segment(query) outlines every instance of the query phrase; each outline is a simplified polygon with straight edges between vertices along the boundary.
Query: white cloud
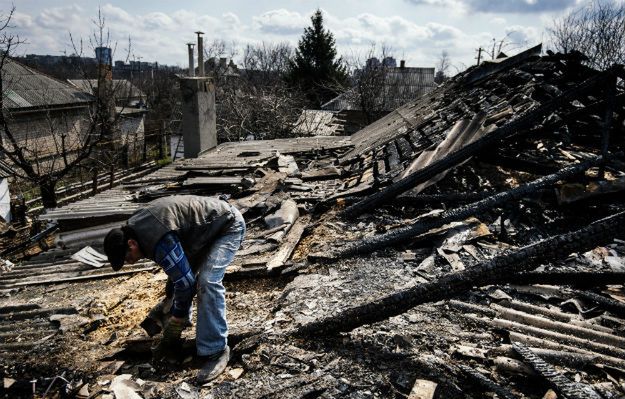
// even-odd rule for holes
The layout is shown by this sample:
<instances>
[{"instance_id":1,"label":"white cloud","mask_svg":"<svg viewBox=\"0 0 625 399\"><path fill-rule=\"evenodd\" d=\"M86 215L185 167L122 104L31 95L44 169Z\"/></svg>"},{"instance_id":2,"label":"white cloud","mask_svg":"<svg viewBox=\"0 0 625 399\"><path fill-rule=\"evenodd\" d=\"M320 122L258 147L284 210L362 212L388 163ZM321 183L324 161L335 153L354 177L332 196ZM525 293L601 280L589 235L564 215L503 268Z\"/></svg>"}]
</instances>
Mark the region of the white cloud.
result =
<instances>
[{"instance_id":1,"label":"white cloud","mask_svg":"<svg viewBox=\"0 0 625 399\"><path fill-rule=\"evenodd\" d=\"M74 24L84 23L81 17L83 9L76 5L65 7L61 7L44 9L36 19L37 24L41 27L47 29L66 29L70 26L75 26Z\"/></svg>"},{"instance_id":2,"label":"white cloud","mask_svg":"<svg viewBox=\"0 0 625 399\"><path fill-rule=\"evenodd\" d=\"M536 44L540 42L541 36L541 32L534 27L516 25L505 27L506 35L510 42L514 44L523 46Z\"/></svg>"},{"instance_id":3,"label":"white cloud","mask_svg":"<svg viewBox=\"0 0 625 399\"><path fill-rule=\"evenodd\" d=\"M258 16L253 17L254 25L261 31L271 33L289 35L287 34L301 33L305 27L309 25L311 19L297 12L289 11L285 9L278 9L266 12Z\"/></svg>"},{"instance_id":4,"label":"white cloud","mask_svg":"<svg viewBox=\"0 0 625 399\"><path fill-rule=\"evenodd\" d=\"M13 16L12 23L16 28L21 29L25 29L29 28L33 26L33 19L30 15L17 12L15 12Z\"/></svg>"},{"instance_id":5,"label":"white cloud","mask_svg":"<svg viewBox=\"0 0 625 399\"><path fill-rule=\"evenodd\" d=\"M538 13L562 11L578 4L580 0L404 0L409 3L420 6L454 7L454 8L470 12L493 13Z\"/></svg>"}]
</instances>

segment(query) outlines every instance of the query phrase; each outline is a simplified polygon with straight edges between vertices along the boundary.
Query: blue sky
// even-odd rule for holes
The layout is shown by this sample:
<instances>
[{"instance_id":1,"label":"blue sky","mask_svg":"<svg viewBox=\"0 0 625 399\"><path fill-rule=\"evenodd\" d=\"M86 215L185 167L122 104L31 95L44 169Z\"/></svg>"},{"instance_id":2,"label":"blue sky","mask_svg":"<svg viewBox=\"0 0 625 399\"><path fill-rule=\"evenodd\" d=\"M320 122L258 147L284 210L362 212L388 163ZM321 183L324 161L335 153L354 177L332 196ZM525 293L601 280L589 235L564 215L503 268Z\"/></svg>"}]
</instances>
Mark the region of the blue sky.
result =
<instances>
[{"instance_id":1,"label":"blue sky","mask_svg":"<svg viewBox=\"0 0 625 399\"><path fill-rule=\"evenodd\" d=\"M588 0L396 0L378 1L360 0L224 1L116 1L102 2L87 0L75 1L19 0L12 30L28 42L19 48L17 53L60 54L74 52L68 35L87 41L94 27L92 23L100 6L117 48L114 59L126 58L129 36L132 44L129 58L184 66L186 62L186 42L195 40L194 30L206 31L205 42L223 38L230 46L226 55L234 54L235 61L240 60L240 48L248 43L285 42L295 45L314 10L321 7L328 28L334 33L339 53L347 59L365 58L374 43L378 48L385 44L397 59L405 59L408 66L433 66L444 49L448 52L455 67L461 69L473 63L477 47L492 47L493 39L507 38L505 50L512 53L546 40L545 30L553 20ZM11 7L11 1L0 0L0 10L5 11ZM90 54L92 49L86 44L83 52Z\"/></svg>"}]
</instances>

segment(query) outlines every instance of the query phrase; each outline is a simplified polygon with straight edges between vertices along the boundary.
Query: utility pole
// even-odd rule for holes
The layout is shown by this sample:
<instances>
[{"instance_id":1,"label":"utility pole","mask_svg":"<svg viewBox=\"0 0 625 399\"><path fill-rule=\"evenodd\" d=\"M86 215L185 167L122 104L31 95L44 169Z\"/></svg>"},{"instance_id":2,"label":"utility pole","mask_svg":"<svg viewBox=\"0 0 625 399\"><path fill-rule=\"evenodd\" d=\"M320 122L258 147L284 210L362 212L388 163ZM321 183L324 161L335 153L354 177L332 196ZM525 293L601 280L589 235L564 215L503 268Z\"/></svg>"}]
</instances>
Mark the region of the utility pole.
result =
<instances>
[{"instance_id":1,"label":"utility pole","mask_svg":"<svg viewBox=\"0 0 625 399\"><path fill-rule=\"evenodd\" d=\"M476 51L478 51L477 61L477 65L479 65L481 61L481 54L483 50L480 46Z\"/></svg>"}]
</instances>

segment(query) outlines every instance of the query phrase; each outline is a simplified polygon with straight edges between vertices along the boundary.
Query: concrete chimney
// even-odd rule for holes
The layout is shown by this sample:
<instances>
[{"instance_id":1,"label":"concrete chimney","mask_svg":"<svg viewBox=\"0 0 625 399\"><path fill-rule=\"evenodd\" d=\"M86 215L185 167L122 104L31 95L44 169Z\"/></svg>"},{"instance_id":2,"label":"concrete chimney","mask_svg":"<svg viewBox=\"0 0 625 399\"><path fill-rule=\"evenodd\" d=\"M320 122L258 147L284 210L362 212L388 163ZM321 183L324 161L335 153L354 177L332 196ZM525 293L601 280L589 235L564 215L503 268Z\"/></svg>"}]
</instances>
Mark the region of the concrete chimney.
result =
<instances>
[{"instance_id":1,"label":"concrete chimney","mask_svg":"<svg viewBox=\"0 0 625 399\"><path fill-rule=\"evenodd\" d=\"M194 43L187 43L188 48L189 66L189 70L188 74L190 78L195 76L194 57Z\"/></svg>"},{"instance_id":2,"label":"concrete chimney","mask_svg":"<svg viewBox=\"0 0 625 399\"><path fill-rule=\"evenodd\" d=\"M205 76L204 69L204 59L203 57L204 55L203 50L204 52L203 45L203 37L200 35L204 34L204 32L199 31L195 32L197 35L198 57L198 76L201 77Z\"/></svg>"},{"instance_id":3,"label":"concrete chimney","mask_svg":"<svg viewBox=\"0 0 625 399\"><path fill-rule=\"evenodd\" d=\"M405 68L405 60L401 60L400 63L400 68L403 69Z\"/></svg>"},{"instance_id":4,"label":"concrete chimney","mask_svg":"<svg viewBox=\"0 0 625 399\"><path fill-rule=\"evenodd\" d=\"M208 77L190 77L181 79L180 86L182 97L182 129L184 144L184 154L185 158L195 158L202 153L217 146L216 116L215 99L215 89L212 79Z\"/></svg>"}]
</instances>

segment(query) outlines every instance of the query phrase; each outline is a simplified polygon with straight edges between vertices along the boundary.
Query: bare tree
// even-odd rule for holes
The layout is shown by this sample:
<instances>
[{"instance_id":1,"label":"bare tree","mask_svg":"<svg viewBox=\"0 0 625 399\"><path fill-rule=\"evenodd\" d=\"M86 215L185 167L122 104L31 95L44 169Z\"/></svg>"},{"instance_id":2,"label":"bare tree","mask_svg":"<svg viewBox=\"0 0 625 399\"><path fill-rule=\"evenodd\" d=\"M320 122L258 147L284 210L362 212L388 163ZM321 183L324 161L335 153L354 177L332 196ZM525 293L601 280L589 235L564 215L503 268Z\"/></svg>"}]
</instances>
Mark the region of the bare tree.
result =
<instances>
[{"instance_id":1,"label":"bare tree","mask_svg":"<svg viewBox=\"0 0 625 399\"><path fill-rule=\"evenodd\" d=\"M395 65L389 65L383 61L391 58L392 48L386 44L382 44L379 48L376 44L372 44L365 56L357 55L348 61L348 65L352 71L354 83L353 88L344 93L343 97L345 101L353 104L357 104L364 116L367 124L371 123L379 118L388 111L389 107L394 107L395 101L398 95L398 91L400 83L398 79L394 79L390 76L389 71L395 68Z\"/></svg>"},{"instance_id":2,"label":"bare tree","mask_svg":"<svg viewBox=\"0 0 625 399\"><path fill-rule=\"evenodd\" d=\"M449 54L446 50L443 50L435 66L436 70L435 78L435 82L439 84L445 81L448 77L448 71L451 66L451 62Z\"/></svg>"},{"instance_id":3,"label":"bare tree","mask_svg":"<svg viewBox=\"0 0 625 399\"><path fill-rule=\"evenodd\" d=\"M591 2L576 9L560 19L556 19L549 31L551 42L555 50L567 53L575 50L580 52L588 57L588 64L593 67L602 70L606 69L615 63L625 63L625 3L611 0L592 0Z\"/></svg>"},{"instance_id":4,"label":"bare tree","mask_svg":"<svg viewBox=\"0 0 625 399\"><path fill-rule=\"evenodd\" d=\"M20 74L10 75L11 71L20 71L25 68L12 61L10 57L21 40L10 32L10 23L14 9L2 18L0 25L0 89L3 94L1 101L2 109L0 116L0 150L7 160L2 162L3 169L15 178L31 182L39 187L43 204L47 208L57 206L55 188L58 182L89 158L98 144L112 138L115 125L115 110L111 108L112 87L100 82L96 95L89 101L88 105L75 112L55 106L46 107L35 115L29 115L25 118L15 112L20 107L6 102L4 94L11 85L19 84ZM108 35L103 32L104 19L98 15L99 28L94 35L94 45L101 47L109 47ZM54 86L48 93L46 88L39 88L41 97L52 99L54 90L59 88ZM105 75L101 73L98 80L105 80ZM55 85L62 85L59 81Z\"/></svg>"},{"instance_id":5,"label":"bare tree","mask_svg":"<svg viewBox=\"0 0 625 399\"><path fill-rule=\"evenodd\" d=\"M254 45L248 44L243 51L243 69L239 69L232 63L225 66L216 65L216 71L211 71L217 82L217 127L220 141L232 141L244 139L249 135L263 139L288 137L293 135L293 128L305 104L305 96L296 89L289 88L284 79L289 60L293 53L292 47L285 43L272 44L262 43Z\"/></svg>"}]
</instances>

